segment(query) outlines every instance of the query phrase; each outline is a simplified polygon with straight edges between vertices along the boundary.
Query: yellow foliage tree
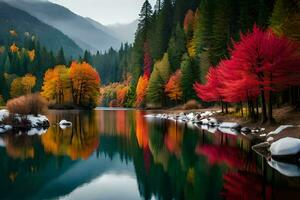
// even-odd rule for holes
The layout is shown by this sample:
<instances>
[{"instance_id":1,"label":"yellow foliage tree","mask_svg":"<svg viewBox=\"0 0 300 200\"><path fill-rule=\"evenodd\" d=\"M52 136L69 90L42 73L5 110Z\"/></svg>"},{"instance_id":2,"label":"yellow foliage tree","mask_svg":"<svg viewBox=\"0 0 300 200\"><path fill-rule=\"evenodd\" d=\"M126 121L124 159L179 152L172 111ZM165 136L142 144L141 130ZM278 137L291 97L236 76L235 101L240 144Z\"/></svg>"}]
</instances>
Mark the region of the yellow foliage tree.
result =
<instances>
[{"instance_id":1,"label":"yellow foliage tree","mask_svg":"<svg viewBox=\"0 0 300 200\"><path fill-rule=\"evenodd\" d=\"M10 95L13 99L14 98L21 96L25 94L24 92L24 88L22 82L22 78L17 78L13 80L11 84L10 91Z\"/></svg>"},{"instance_id":2,"label":"yellow foliage tree","mask_svg":"<svg viewBox=\"0 0 300 200\"><path fill-rule=\"evenodd\" d=\"M42 96L43 96L49 100L55 100L57 104L58 103L65 103L63 102L67 99L66 97L68 93L68 92L71 88L71 82L69 73L69 69L65 67L67 66L61 65L57 65L54 69L50 69L46 71L44 78L44 83L42 89Z\"/></svg>"},{"instance_id":3,"label":"yellow foliage tree","mask_svg":"<svg viewBox=\"0 0 300 200\"><path fill-rule=\"evenodd\" d=\"M13 99L14 98L24 95L29 94L32 92L32 88L36 85L36 77L30 74L28 74L23 77L19 77L13 80L11 84L10 91L10 95Z\"/></svg>"},{"instance_id":4,"label":"yellow foliage tree","mask_svg":"<svg viewBox=\"0 0 300 200\"><path fill-rule=\"evenodd\" d=\"M36 85L36 77L30 74L26 74L23 78L22 76L22 82L21 80L23 87L25 95L26 94L30 94L32 92L32 88Z\"/></svg>"}]
</instances>

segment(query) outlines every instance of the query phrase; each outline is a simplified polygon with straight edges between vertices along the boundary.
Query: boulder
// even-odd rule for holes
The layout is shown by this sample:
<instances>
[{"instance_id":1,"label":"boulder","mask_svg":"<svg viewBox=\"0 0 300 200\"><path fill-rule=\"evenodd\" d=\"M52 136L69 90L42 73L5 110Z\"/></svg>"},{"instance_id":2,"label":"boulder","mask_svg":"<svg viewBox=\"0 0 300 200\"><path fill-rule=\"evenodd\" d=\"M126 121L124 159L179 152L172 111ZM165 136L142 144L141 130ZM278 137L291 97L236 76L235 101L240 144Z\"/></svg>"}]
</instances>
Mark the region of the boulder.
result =
<instances>
[{"instance_id":1,"label":"boulder","mask_svg":"<svg viewBox=\"0 0 300 200\"><path fill-rule=\"evenodd\" d=\"M278 134L284 130L288 128L291 128L295 126L291 125L281 125L283 126L279 126L276 130L272 131L266 135L268 136L273 135L277 135Z\"/></svg>"},{"instance_id":2,"label":"boulder","mask_svg":"<svg viewBox=\"0 0 300 200\"><path fill-rule=\"evenodd\" d=\"M72 126L72 122L68 121L63 119L63 121L62 119L59 123L59 127L62 129L66 129Z\"/></svg>"},{"instance_id":3,"label":"boulder","mask_svg":"<svg viewBox=\"0 0 300 200\"><path fill-rule=\"evenodd\" d=\"M240 130L241 129L241 125L237 123L229 122L224 122L220 124L219 128L225 129L229 129Z\"/></svg>"},{"instance_id":4,"label":"boulder","mask_svg":"<svg viewBox=\"0 0 300 200\"><path fill-rule=\"evenodd\" d=\"M288 137L287 137L280 139L275 142L272 143L270 147L270 151L272 156L278 156L291 155L295 155L299 153L300 151L300 139Z\"/></svg>"},{"instance_id":5,"label":"boulder","mask_svg":"<svg viewBox=\"0 0 300 200\"><path fill-rule=\"evenodd\" d=\"M2 121L9 116L9 111L5 109L1 109L3 110L0 110L0 123Z\"/></svg>"}]
</instances>

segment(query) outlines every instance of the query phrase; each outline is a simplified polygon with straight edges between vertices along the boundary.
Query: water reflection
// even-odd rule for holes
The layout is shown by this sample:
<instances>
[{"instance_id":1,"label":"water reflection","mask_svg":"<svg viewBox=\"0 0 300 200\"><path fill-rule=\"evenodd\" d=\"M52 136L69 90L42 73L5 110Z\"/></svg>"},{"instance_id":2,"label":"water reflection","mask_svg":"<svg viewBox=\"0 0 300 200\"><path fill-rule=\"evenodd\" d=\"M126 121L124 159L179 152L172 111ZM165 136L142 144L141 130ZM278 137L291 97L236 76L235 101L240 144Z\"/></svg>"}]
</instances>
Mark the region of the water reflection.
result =
<instances>
[{"instance_id":1,"label":"water reflection","mask_svg":"<svg viewBox=\"0 0 300 200\"><path fill-rule=\"evenodd\" d=\"M300 183L299 178L289 178L278 173L250 151L251 142L242 136L227 134L218 131L212 133L180 123L144 118L144 111L122 110L96 110L91 112L69 111L51 111L48 116L53 125L42 136L10 135L1 135L0 140L0 153L1 159L0 170L0 199L88 199L160 199L275 199L282 195L288 196L299 195ZM73 126L64 130L55 124L63 119L73 122Z\"/></svg>"}]
</instances>

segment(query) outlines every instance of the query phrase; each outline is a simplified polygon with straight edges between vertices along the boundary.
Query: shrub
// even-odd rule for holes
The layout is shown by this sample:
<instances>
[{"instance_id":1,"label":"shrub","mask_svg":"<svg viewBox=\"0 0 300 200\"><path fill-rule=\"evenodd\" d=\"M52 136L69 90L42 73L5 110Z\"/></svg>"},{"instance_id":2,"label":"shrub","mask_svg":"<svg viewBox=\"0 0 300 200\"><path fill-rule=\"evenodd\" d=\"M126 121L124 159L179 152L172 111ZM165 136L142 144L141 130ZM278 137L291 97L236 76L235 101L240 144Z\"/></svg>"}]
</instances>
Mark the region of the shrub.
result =
<instances>
[{"instance_id":1,"label":"shrub","mask_svg":"<svg viewBox=\"0 0 300 200\"><path fill-rule=\"evenodd\" d=\"M36 115L46 112L47 108L47 102L43 97L36 93L37 94L31 94L19 97L8 101L6 106L10 113L16 114L27 115L31 114Z\"/></svg>"},{"instance_id":2,"label":"shrub","mask_svg":"<svg viewBox=\"0 0 300 200\"><path fill-rule=\"evenodd\" d=\"M196 109L200 109L201 107L199 103L195 100L189 100L188 102L183 105L183 109L186 110Z\"/></svg>"}]
</instances>

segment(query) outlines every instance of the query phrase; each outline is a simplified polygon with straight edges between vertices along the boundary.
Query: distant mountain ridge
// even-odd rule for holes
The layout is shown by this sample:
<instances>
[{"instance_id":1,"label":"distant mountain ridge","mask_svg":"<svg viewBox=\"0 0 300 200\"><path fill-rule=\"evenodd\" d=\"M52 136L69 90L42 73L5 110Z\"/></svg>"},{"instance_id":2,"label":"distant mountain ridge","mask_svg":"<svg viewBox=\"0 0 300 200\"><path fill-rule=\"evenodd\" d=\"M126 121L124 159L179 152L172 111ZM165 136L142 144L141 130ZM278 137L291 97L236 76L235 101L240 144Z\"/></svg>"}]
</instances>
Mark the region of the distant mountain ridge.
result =
<instances>
[{"instance_id":1,"label":"distant mountain ridge","mask_svg":"<svg viewBox=\"0 0 300 200\"><path fill-rule=\"evenodd\" d=\"M102 30L102 28L98 28L85 18L78 15L74 13L68 9L64 7L50 2L45 0L6 0L6 2L15 7L25 11L29 13L43 22L48 24L56 28L65 34L69 37L75 42L83 49L89 50L93 52L100 51L104 51L112 47L116 49L120 47L121 41L114 36L114 34L109 34L108 29Z\"/></svg>"},{"instance_id":2,"label":"distant mountain ridge","mask_svg":"<svg viewBox=\"0 0 300 200\"><path fill-rule=\"evenodd\" d=\"M45 46L52 51L57 52L63 46L65 53L68 57L72 56L74 57L82 54L82 49L77 45L68 37L62 33L58 30L42 22L36 18L32 16L26 12L15 7L11 6L5 2L0 1L0 45L6 45L6 43L15 42L10 38L9 31L14 29L18 35L18 40L19 40L25 37L25 33L27 32L37 37L43 46Z\"/></svg>"},{"instance_id":3,"label":"distant mountain ridge","mask_svg":"<svg viewBox=\"0 0 300 200\"><path fill-rule=\"evenodd\" d=\"M134 20L133 22L125 24L120 24L104 25L90 18L86 18L91 24L97 28L101 29L113 35L124 43L124 42L133 43L138 24L138 20Z\"/></svg>"}]
</instances>

